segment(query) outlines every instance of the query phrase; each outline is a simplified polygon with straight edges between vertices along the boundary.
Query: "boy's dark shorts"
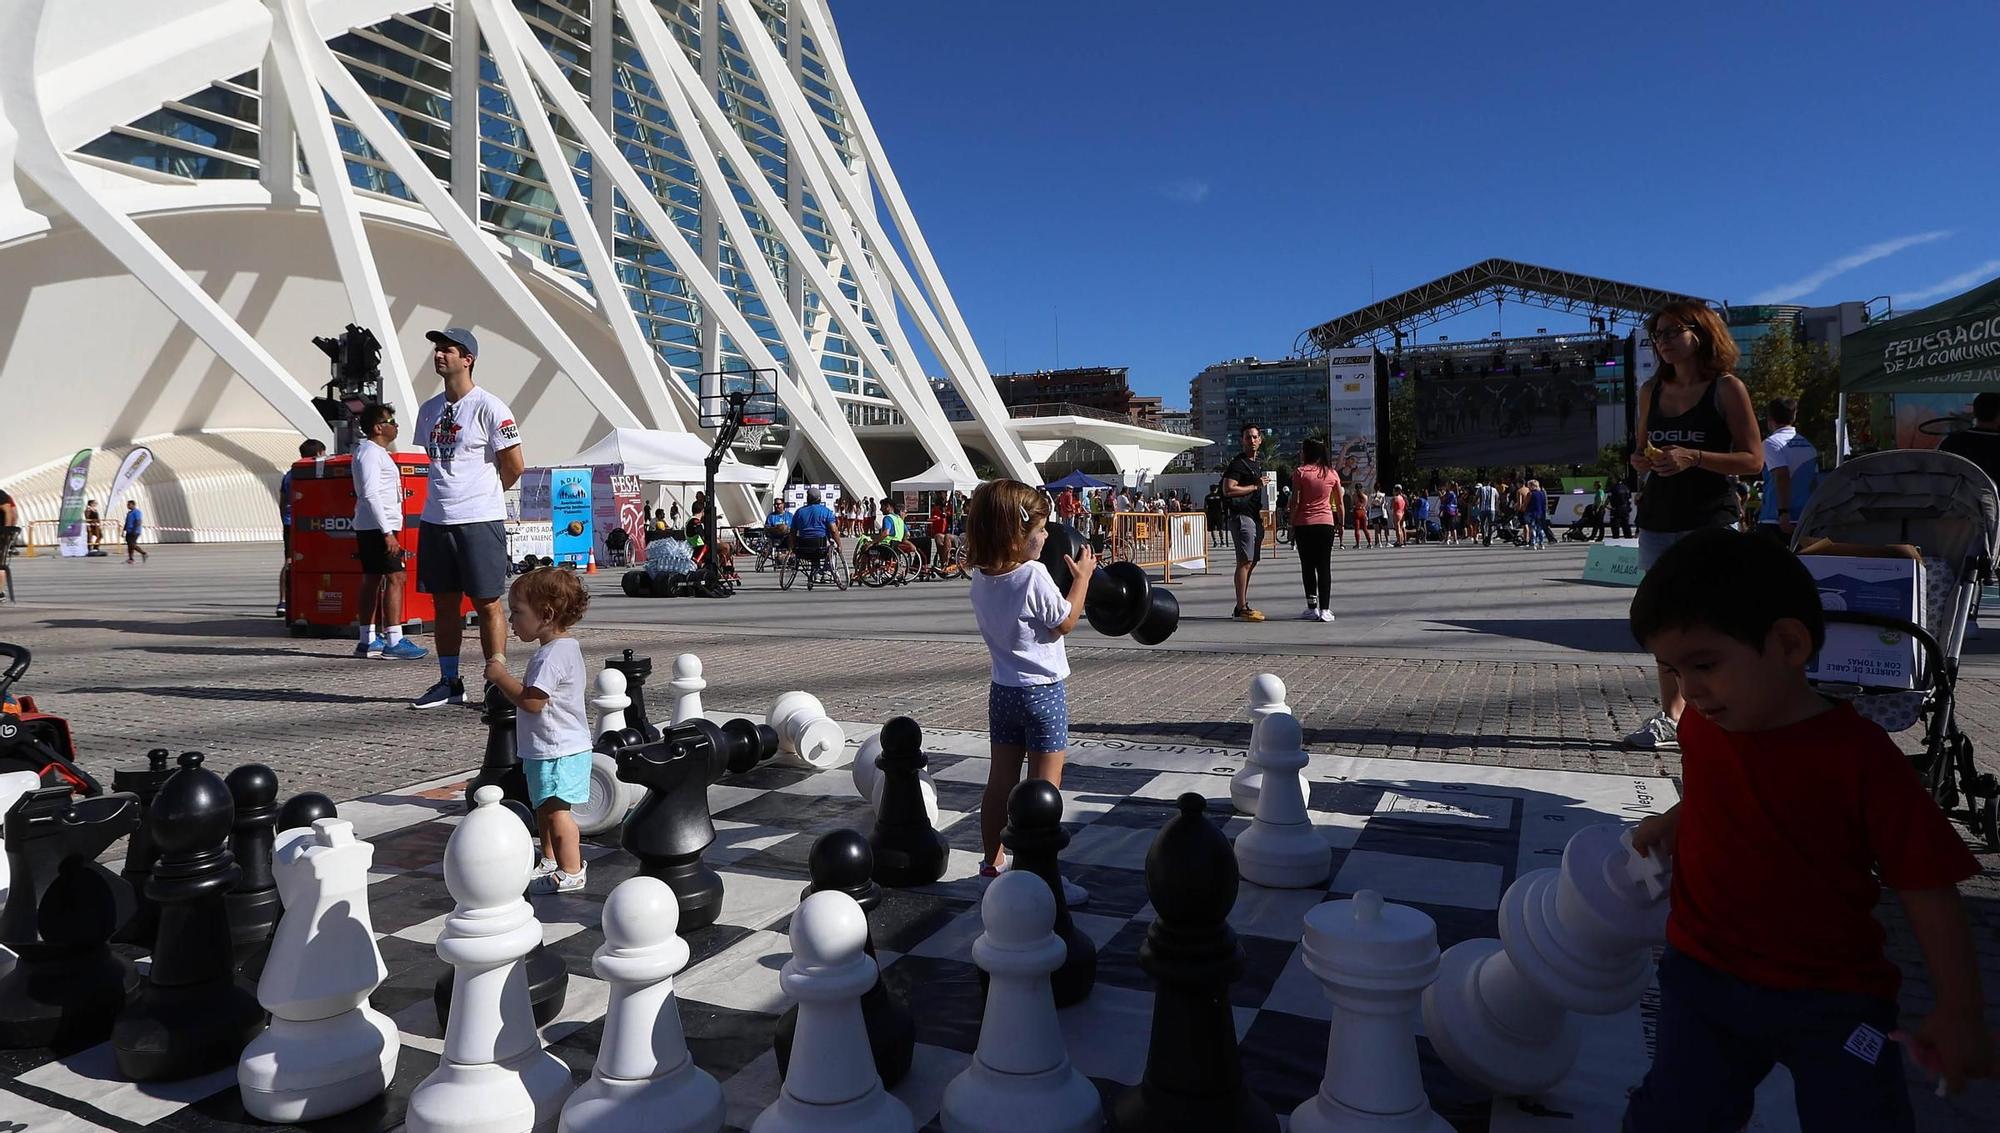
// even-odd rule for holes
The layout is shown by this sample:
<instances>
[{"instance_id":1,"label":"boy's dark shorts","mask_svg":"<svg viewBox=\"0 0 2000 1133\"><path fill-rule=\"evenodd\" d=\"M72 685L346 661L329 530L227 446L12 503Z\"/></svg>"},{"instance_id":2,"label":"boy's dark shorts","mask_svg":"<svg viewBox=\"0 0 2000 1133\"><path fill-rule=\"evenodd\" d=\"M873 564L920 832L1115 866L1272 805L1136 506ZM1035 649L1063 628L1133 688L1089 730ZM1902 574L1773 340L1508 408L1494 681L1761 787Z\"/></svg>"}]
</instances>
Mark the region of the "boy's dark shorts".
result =
<instances>
[{"instance_id":1,"label":"boy's dark shorts","mask_svg":"<svg viewBox=\"0 0 2000 1133\"><path fill-rule=\"evenodd\" d=\"M1743 1129L1752 1114L1754 1090L1776 1064L1783 1064L1792 1076L1800 1128L1805 1133L1832 1130L1863 1130L1906 1133L1914 1128L1900 1045L1886 1038L1897 1026L1896 1003L1863 995L1823 990L1770 988L1740 980L1668 947L1659 966L1660 1000L1654 1065L1630 1099L1622 1127L1628 1133L1684 1133Z\"/></svg>"},{"instance_id":2,"label":"boy's dark shorts","mask_svg":"<svg viewBox=\"0 0 2000 1133\"><path fill-rule=\"evenodd\" d=\"M499 598L505 591L507 552L505 526L501 520L458 524L420 523L418 549L418 572L420 589L428 594L456 593L478 600Z\"/></svg>"},{"instance_id":3,"label":"boy's dark shorts","mask_svg":"<svg viewBox=\"0 0 2000 1133\"><path fill-rule=\"evenodd\" d=\"M400 549L393 554L388 550L386 533L380 530L356 529L355 534L358 559L364 574L383 575L405 571L404 555Z\"/></svg>"},{"instance_id":4,"label":"boy's dark shorts","mask_svg":"<svg viewBox=\"0 0 2000 1133\"><path fill-rule=\"evenodd\" d=\"M1228 518L1237 563L1255 563L1260 561L1263 536L1263 524L1260 516L1245 514L1233 514Z\"/></svg>"}]
</instances>

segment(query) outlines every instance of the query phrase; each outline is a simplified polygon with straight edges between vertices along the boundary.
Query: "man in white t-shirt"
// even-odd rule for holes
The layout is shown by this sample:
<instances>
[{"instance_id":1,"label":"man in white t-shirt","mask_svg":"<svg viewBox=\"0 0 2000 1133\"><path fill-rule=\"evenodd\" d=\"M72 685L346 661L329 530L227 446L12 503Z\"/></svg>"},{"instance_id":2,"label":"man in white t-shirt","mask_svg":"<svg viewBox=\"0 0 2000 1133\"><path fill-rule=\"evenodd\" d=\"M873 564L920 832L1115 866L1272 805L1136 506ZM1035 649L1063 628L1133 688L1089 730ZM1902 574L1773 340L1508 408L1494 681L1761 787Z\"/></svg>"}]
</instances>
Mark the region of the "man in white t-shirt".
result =
<instances>
[{"instance_id":1,"label":"man in white t-shirt","mask_svg":"<svg viewBox=\"0 0 2000 1133\"><path fill-rule=\"evenodd\" d=\"M363 436L352 453L350 471L357 499L353 522L357 556L363 573L357 604L359 637L354 656L414 660L428 656L428 650L403 636L404 551L398 539L404 524L404 498L400 469L390 454L399 428L393 405L377 404L364 408L358 423Z\"/></svg>"},{"instance_id":2,"label":"man in white t-shirt","mask_svg":"<svg viewBox=\"0 0 2000 1133\"><path fill-rule=\"evenodd\" d=\"M469 597L478 616L484 657L503 654L507 628L500 601L505 585L507 559L504 492L518 481L525 467L518 428L511 410L498 397L474 384L473 376L479 344L470 330L454 327L425 334L433 346L433 368L444 383L444 392L426 401L417 415L414 434L429 455L429 494L421 517L418 546L418 585L435 599L439 680L411 704L420 709L466 702L458 663L462 639L461 598Z\"/></svg>"},{"instance_id":3,"label":"man in white t-shirt","mask_svg":"<svg viewBox=\"0 0 2000 1133\"><path fill-rule=\"evenodd\" d=\"M1788 545L1794 525L1818 482L1818 454L1814 444L1796 431L1797 399L1780 397L1772 400L1766 407L1766 424L1769 434L1763 442L1764 465L1762 502L1758 517L1758 531Z\"/></svg>"}]
</instances>

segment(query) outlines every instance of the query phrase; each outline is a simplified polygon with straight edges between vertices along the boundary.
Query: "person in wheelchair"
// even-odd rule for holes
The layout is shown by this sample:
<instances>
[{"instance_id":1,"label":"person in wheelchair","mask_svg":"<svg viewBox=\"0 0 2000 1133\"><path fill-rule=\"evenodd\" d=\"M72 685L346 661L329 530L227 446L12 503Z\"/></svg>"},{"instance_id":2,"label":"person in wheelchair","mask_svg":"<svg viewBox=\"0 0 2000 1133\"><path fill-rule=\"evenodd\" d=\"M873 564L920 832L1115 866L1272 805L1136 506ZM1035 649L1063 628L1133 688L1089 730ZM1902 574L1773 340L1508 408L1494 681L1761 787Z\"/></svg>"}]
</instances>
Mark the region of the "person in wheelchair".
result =
<instances>
[{"instance_id":1,"label":"person in wheelchair","mask_svg":"<svg viewBox=\"0 0 2000 1133\"><path fill-rule=\"evenodd\" d=\"M900 513L900 505L892 499L882 500L877 545L885 554L894 558L917 555L916 546L909 540L907 522Z\"/></svg>"},{"instance_id":2,"label":"person in wheelchair","mask_svg":"<svg viewBox=\"0 0 2000 1133\"><path fill-rule=\"evenodd\" d=\"M816 490L808 490L806 505L791 515L787 533L786 545L802 564L806 564L809 570L828 560L829 550L836 554L839 550L838 522L833 512L823 504L820 493Z\"/></svg>"}]
</instances>

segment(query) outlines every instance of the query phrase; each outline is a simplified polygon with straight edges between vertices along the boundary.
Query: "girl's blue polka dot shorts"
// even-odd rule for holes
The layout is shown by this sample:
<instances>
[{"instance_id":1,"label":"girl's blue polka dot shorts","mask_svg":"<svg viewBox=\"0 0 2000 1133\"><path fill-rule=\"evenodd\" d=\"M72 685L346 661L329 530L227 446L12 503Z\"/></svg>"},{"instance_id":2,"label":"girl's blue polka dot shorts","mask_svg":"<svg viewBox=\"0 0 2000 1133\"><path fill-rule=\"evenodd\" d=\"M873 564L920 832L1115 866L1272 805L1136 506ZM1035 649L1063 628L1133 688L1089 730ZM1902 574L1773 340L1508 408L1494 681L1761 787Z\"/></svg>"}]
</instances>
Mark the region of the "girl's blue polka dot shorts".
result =
<instances>
[{"instance_id":1,"label":"girl's blue polka dot shorts","mask_svg":"<svg viewBox=\"0 0 2000 1133\"><path fill-rule=\"evenodd\" d=\"M1062 751L1067 748L1068 716L1064 681L1051 684L1024 686L1004 686L996 683L989 686L988 711L990 739L993 743L1023 746L1030 754Z\"/></svg>"}]
</instances>

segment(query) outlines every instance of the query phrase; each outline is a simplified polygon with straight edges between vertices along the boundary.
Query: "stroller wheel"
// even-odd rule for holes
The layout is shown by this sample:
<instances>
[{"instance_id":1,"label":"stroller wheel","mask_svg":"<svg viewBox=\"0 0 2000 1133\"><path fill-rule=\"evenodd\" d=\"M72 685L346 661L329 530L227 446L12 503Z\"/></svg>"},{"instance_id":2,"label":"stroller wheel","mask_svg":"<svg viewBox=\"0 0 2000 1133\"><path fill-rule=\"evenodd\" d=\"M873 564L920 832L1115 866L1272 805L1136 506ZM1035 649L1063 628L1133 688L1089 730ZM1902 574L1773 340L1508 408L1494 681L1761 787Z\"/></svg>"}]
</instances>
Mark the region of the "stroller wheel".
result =
<instances>
[{"instance_id":1,"label":"stroller wheel","mask_svg":"<svg viewBox=\"0 0 2000 1133\"><path fill-rule=\"evenodd\" d=\"M2000 851L2000 785L1989 782L1985 785L1994 789L1973 805L1972 809L1974 829L1983 839L1989 851ZM1990 774L1986 779L1991 780Z\"/></svg>"}]
</instances>

